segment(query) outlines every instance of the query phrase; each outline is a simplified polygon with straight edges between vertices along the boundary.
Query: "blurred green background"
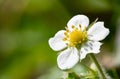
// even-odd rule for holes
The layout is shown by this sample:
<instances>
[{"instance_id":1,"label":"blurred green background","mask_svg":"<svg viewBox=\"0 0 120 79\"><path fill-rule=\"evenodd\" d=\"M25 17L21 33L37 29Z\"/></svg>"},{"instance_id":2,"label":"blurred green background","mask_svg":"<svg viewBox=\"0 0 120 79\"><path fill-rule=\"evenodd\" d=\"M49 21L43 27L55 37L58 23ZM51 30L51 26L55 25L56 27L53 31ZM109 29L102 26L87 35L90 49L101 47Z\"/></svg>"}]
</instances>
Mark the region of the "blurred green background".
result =
<instances>
[{"instance_id":1,"label":"blurred green background","mask_svg":"<svg viewBox=\"0 0 120 79\"><path fill-rule=\"evenodd\" d=\"M117 36L116 35L116 30L119 26L118 27L118 22L120 25L120 1L118 0L0 0L0 79L36 79L47 72L51 67L57 66L56 60L57 56L57 53L52 50L49 46L48 44L48 40L51 36L52 38L56 32L61 29L64 29L69 19L75 15L79 14L83 14L88 16L91 22L98 18L99 21L104 21L105 23L105 27L109 28L111 33L109 35L103 42L104 42L104 44L101 49L102 51L100 55L100 57L101 57L107 53L108 56L114 54L115 54L115 41ZM105 65L107 68L106 64Z\"/></svg>"}]
</instances>

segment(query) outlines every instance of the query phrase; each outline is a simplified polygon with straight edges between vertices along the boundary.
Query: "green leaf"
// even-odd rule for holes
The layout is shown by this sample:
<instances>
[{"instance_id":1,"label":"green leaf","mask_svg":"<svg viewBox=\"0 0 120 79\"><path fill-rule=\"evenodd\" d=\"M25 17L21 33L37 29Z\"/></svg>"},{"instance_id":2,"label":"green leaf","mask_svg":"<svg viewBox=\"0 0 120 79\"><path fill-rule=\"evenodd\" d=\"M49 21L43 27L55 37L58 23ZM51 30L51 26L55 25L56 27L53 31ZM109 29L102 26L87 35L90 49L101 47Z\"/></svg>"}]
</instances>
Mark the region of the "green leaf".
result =
<instances>
[{"instance_id":1,"label":"green leaf","mask_svg":"<svg viewBox=\"0 0 120 79\"><path fill-rule=\"evenodd\" d=\"M66 79L80 79L80 78L76 73L72 72L68 74L68 78Z\"/></svg>"}]
</instances>

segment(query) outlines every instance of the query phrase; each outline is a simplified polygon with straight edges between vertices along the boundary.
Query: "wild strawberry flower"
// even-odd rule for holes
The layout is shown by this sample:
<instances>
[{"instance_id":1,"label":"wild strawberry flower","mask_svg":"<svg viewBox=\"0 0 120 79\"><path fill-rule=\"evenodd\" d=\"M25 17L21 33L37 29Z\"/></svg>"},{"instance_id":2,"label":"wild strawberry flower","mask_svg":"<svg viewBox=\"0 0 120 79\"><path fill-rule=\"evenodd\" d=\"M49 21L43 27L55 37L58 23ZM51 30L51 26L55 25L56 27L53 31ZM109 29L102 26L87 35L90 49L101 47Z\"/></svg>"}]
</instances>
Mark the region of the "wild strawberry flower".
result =
<instances>
[{"instance_id":1,"label":"wild strawberry flower","mask_svg":"<svg viewBox=\"0 0 120 79\"><path fill-rule=\"evenodd\" d=\"M55 51L60 51L60 53L57 58L58 67L63 70L69 69L76 65L79 61L80 59L80 61L85 58L88 53L94 53L96 54L100 52L100 46L103 44L100 42L98 42L104 39L109 33L109 29L105 28L104 26L104 22L99 22L101 21L95 22L90 28L89 25L89 20L87 16L83 15L77 15L75 16L71 19L68 21L67 25L66 30L61 30L56 33L55 36L49 39L49 44L51 48Z\"/></svg>"}]
</instances>

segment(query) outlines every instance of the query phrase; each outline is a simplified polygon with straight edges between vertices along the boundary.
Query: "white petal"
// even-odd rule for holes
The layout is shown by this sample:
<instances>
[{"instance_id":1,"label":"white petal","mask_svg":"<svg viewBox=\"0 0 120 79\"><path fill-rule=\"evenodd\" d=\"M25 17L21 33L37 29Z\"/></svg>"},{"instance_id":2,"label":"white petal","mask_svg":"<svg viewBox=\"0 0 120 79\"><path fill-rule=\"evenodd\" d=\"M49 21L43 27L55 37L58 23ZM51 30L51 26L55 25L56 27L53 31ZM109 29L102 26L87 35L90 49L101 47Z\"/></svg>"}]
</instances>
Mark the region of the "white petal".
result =
<instances>
[{"instance_id":1,"label":"white petal","mask_svg":"<svg viewBox=\"0 0 120 79\"><path fill-rule=\"evenodd\" d=\"M61 30L57 32L54 37L49 39L49 44L52 49L56 51L58 51L63 49L67 46L66 45L63 40L64 36L65 38L64 33L66 31L63 30Z\"/></svg>"},{"instance_id":2,"label":"white petal","mask_svg":"<svg viewBox=\"0 0 120 79\"><path fill-rule=\"evenodd\" d=\"M66 49L66 50L61 52L57 59L58 67L63 70L69 69L76 65L79 60L78 50L75 48L70 48Z\"/></svg>"},{"instance_id":3,"label":"white petal","mask_svg":"<svg viewBox=\"0 0 120 79\"><path fill-rule=\"evenodd\" d=\"M67 25L69 30L73 30L72 29L73 24L75 27L79 28L79 25L83 26L82 27L83 30L85 26L86 27L87 27L89 23L89 20L87 16L83 15L77 15L75 16L71 19L68 21Z\"/></svg>"},{"instance_id":4,"label":"white petal","mask_svg":"<svg viewBox=\"0 0 120 79\"><path fill-rule=\"evenodd\" d=\"M80 51L81 55L80 53L80 60L84 59L85 58L87 54L92 53L96 53L96 54L100 52L100 47L102 44L102 43L95 41L89 41L84 45L83 46Z\"/></svg>"},{"instance_id":5,"label":"white petal","mask_svg":"<svg viewBox=\"0 0 120 79\"><path fill-rule=\"evenodd\" d=\"M104 39L109 33L109 29L105 28L104 26L104 22L98 22L94 24L88 31L88 37L90 40L94 40L99 41Z\"/></svg>"}]
</instances>

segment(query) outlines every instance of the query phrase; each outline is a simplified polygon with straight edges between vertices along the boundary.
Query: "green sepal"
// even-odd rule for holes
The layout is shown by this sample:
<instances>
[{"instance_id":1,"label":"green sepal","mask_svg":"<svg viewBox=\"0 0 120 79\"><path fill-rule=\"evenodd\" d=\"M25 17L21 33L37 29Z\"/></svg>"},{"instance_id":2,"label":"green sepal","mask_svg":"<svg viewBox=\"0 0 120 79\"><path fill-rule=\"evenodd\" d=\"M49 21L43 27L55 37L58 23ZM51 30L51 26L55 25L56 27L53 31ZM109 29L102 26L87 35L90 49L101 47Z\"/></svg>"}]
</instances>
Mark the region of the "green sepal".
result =
<instances>
[{"instance_id":1,"label":"green sepal","mask_svg":"<svg viewBox=\"0 0 120 79\"><path fill-rule=\"evenodd\" d=\"M90 24L89 25L87 28L87 30L94 24L97 22L98 18L96 18L95 21L94 21Z\"/></svg>"}]
</instances>

